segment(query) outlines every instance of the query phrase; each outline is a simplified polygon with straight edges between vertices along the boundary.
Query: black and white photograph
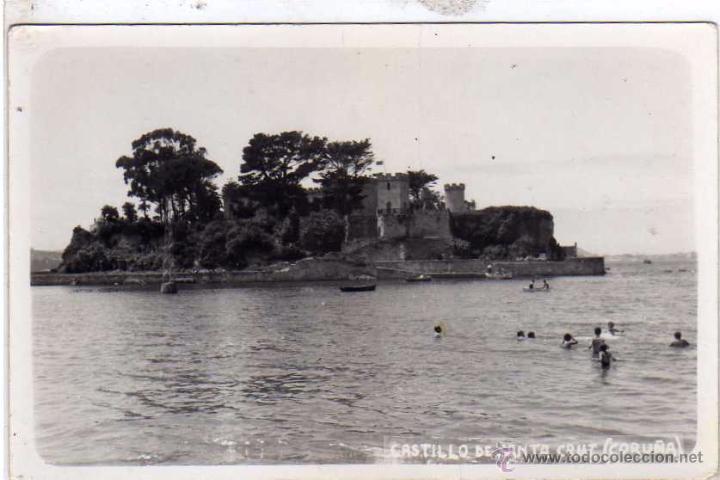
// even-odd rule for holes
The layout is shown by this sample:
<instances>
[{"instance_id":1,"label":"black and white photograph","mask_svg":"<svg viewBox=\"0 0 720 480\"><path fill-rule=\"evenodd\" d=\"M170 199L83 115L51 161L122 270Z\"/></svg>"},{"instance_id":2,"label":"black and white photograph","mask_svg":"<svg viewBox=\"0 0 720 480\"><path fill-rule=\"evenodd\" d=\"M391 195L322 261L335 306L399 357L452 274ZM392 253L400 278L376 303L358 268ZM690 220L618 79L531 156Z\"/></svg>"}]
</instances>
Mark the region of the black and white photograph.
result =
<instances>
[{"instance_id":1,"label":"black and white photograph","mask_svg":"<svg viewBox=\"0 0 720 480\"><path fill-rule=\"evenodd\" d=\"M588 476L615 478L698 478L717 469L717 30L713 24L690 24L30 26L12 28L9 38L9 116L10 462L18 478L76 478L79 474L102 478L153 478L159 467L175 467L173 478L199 478L186 467L228 467L269 478L476 478Z\"/></svg>"}]
</instances>

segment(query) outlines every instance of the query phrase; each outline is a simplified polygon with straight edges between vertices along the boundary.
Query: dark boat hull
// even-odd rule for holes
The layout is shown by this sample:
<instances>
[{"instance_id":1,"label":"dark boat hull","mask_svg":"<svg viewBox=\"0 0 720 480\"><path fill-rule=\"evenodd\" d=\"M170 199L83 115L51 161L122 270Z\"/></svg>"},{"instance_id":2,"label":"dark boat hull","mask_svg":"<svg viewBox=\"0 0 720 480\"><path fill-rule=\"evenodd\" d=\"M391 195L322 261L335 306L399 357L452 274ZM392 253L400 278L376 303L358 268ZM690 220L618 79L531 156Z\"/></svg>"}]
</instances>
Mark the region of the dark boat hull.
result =
<instances>
[{"instance_id":1,"label":"dark boat hull","mask_svg":"<svg viewBox=\"0 0 720 480\"><path fill-rule=\"evenodd\" d=\"M341 292L355 292L374 291L376 287L376 285L365 285L363 286L350 286L340 287Z\"/></svg>"}]
</instances>

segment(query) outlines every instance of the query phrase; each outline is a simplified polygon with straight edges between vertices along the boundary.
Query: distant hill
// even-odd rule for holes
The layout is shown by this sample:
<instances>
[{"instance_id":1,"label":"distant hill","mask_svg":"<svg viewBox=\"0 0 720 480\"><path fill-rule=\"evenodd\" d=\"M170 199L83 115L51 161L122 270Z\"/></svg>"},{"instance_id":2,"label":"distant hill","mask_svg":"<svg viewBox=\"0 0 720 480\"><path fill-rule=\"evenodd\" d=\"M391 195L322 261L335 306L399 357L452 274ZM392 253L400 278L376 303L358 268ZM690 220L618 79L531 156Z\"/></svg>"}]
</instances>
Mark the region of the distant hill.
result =
<instances>
[{"instance_id":1,"label":"distant hill","mask_svg":"<svg viewBox=\"0 0 720 480\"><path fill-rule=\"evenodd\" d=\"M680 253L662 254L653 255L633 254L612 255L605 258L609 261L620 261L631 262L635 261L640 262L647 259L653 262L664 262L687 261L697 261L697 256L695 252L678 252Z\"/></svg>"},{"instance_id":2,"label":"distant hill","mask_svg":"<svg viewBox=\"0 0 720 480\"><path fill-rule=\"evenodd\" d=\"M47 251L31 249L31 271L36 272L50 270L59 266L62 260L62 252L56 251Z\"/></svg>"}]
</instances>

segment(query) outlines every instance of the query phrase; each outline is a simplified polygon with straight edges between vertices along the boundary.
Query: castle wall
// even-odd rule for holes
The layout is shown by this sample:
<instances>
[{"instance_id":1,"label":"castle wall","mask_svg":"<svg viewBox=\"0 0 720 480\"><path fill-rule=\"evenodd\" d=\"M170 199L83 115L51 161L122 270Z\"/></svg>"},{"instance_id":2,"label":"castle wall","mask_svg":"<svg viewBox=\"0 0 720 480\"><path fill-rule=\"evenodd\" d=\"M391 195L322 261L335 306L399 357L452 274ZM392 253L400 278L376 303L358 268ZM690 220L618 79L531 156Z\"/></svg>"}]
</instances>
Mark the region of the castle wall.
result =
<instances>
[{"instance_id":1,"label":"castle wall","mask_svg":"<svg viewBox=\"0 0 720 480\"><path fill-rule=\"evenodd\" d=\"M377 229L379 238L388 240L391 239L399 239L408 237L410 218L410 214L401 214L387 213L383 212L377 214Z\"/></svg>"},{"instance_id":2,"label":"castle wall","mask_svg":"<svg viewBox=\"0 0 720 480\"><path fill-rule=\"evenodd\" d=\"M377 201L377 207L378 211L388 212L388 208L392 211L398 212L406 210L409 205L409 186L407 176L403 174L397 174L395 175L379 175L376 177Z\"/></svg>"},{"instance_id":3,"label":"castle wall","mask_svg":"<svg viewBox=\"0 0 720 480\"><path fill-rule=\"evenodd\" d=\"M401 214L393 213L379 213L377 217L377 225L378 237L382 239L422 238L433 239L451 239L450 224L449 213L445 210L420 210Z\"/></svg>"},{"instance_id":4,"label":"castle wall","mask_svg":"<svg viewBox=\"0 0 720 480\"><path fill-rule=\"evenodd\" d=\"M378 239L378 222L376 214L371 215L348 215L346 218L346 243L364 239Z\"/></svg>"},{"instance_id":5,"label":"castle wall","mask_svg":"<svg viewBox=\"0 0 720 480\"><path fill-rule=\"evenodd\" d=\"M344 246L343 253L360 262L371 264L378 262L397 262L407 260L436 260L452 257L452 244L445 239L429 239L425 238L419 239L409 239L398 240L364 241L358 241Z\"/></svg>"},{"instance_id":6,"label":"castle wall","mask_svg":"<svg viewBox=\"0 0 720 480\"><path fill-rule=\"evenodd\" d=\"M572 258L577 257L577 244L570 246L563 246L561 247L564 253L566 258Z\"/></svg>"},{"instance_id":7,"label":"castle wall","mask_svg":"<svg viewBox=\"0 0 720 480\"><path fill-rule=\"evenodd\" d=\"M417 210L412 213L408 229L408 236L411 238L434 238L451 239L450 222L449 214L447 210Z\"/></svg>"}]
</instances>

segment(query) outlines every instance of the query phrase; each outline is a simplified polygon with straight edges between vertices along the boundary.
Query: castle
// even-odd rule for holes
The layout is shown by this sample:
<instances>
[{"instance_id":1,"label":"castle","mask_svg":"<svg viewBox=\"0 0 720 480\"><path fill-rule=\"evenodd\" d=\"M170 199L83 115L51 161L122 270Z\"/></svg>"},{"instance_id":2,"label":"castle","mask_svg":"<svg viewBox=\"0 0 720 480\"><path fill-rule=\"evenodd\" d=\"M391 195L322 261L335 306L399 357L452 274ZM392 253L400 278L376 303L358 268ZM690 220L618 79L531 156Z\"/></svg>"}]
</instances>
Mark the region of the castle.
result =
<instances>
[{"instance_id":1,"label":"castle","mask_svg":"<svg viewBox=\"0 0 720 480\"><path fill-rule=\"evenodd\" d=\"M449 184L444 186L446 200L444 205L429 205L429 197L433 195L427 188L421 192L421 201L412 204L410 200L409 179L407 174L398 173L396 174L377 174L364 185L363 192L362 208L347 217L346 244L371 240L422 239L447 241L452 239L450 228L450 214L468 212L474 209L474 202L465 201L465 184Z\"/></svg>"},{"instance_id":2,"label":"castle","mask_svg":"<svg viewBox=\"0 0 720 480\"><path fill-rule=\"evenodd\" d=\"M478 211L474 202L465 199L465 183L450 183L443 186L444 198L425 186L411 195L410 178L407 173L380 173L372 176L362 186L360 205L344 217L345 224L342 251L367 262L429 259L433 260L469 256L485 255L489 257L514 258L543 255L552 258L576 257L575 249L565 248L561 254L556 251L559 247L553 237L554 224L551 213L531 207L488 207ZM306 189L308 201L315 208L322 208L324 193L320 188ZM228 207L230 198L223 198L226 202L226 215L232 215L232 209Z\"/></svg>"}]
</instances>

